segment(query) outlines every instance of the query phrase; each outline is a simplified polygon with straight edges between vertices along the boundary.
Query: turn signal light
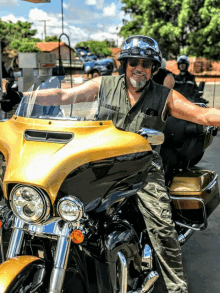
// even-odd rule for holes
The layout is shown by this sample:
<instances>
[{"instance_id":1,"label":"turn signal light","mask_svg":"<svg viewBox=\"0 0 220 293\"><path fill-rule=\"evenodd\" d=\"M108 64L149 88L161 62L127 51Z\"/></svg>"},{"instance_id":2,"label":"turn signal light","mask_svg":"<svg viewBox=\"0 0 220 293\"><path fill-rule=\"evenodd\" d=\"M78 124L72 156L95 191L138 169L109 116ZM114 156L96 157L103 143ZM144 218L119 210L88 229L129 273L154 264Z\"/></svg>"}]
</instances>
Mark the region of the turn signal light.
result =
<instances>
[{"instance_id":1,"label":"turn signal light","mask_svg":"<svg viewBox=\"0 0 220 293\"><path fill-rule=\"evenodd\" d=\"M77 229L75 230L73 230L70 236L71 236L71 239L74 243L79 244L83 242L84 240L84 235L82 231Z\"/></svg>"},{"instance_id":2,"label":"turn signal light","mask_svg":"<svg viewBox=\"0 0 220 293\"><path fill-rule=\"evenodd\" d=\"M0 219L0 229L2 226L2 221Z\"/></svg>"}]
</instances>

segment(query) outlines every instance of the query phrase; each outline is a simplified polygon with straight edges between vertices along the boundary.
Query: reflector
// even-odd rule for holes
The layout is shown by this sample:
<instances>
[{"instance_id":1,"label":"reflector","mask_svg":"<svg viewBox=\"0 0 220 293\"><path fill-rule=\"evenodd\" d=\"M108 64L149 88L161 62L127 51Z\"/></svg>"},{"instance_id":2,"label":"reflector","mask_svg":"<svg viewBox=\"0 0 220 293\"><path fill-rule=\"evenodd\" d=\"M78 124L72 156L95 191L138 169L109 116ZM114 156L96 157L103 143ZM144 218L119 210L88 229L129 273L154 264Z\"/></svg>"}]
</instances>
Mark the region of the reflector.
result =
<instances>
[{"instance_id":1,"label":"reflector","mask_svg":"<svg viewBox=\"0 0 220 293\"><path fill-rule=\"evenodd\" d=\"M48 0L21 0L23 1L35 3L49 3L52 1Z\"/></svg>"},{"instance_id":2,"label":"reflector","mask_svg":"<svg viewBox=\"0 0 220 293\"><path fill-rule=\"evenodd\" d=\"M82 231L77 229L78 230L73 230L70 236L71 236L71 239L74 243L79 244L83 242L84 240L84 235Z\"/></svg>"}]
</instances>

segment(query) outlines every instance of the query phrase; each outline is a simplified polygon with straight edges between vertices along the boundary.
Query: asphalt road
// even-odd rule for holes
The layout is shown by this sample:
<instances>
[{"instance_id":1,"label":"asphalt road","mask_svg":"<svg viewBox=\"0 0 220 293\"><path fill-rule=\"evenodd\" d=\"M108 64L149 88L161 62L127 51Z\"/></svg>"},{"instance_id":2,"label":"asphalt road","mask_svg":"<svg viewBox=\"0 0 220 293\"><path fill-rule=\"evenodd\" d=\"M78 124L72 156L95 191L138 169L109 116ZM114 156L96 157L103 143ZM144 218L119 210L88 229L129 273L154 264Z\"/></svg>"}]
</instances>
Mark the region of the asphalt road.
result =
<instances>
[{"instance_id":1,"label":"asphalt road","mask_svg":"<svg viewBox=\"0 0 220 293\"><path fill-rule=\"evenodd\" d=\"M220 83L210 82L209 84L209 82L205 84L204 95L203 97L209 101L209 107L213 107L220 108ZM220 290L219 291L220 293Z\"/></svg>"},{"instance_id":2,"label":"asphalt road","mask_svg":"<svg viewBox=\"0 0 220 293\"><path fill-rule=\"evenodd\" d=\"M189 288L189 293L220 293L220 206L219 206L209 218L209 224L207 229L201 232L195 232L185 245L182 248L184 268L185 268L188 278ZM211 146L207 149L203 158L197 165L197 167L205 169L215 170L217 174L220 174L220 132L217 137L215 137ZM219 187L220 185L220 179L219 181Z\"/></svg>"}]
</instances>

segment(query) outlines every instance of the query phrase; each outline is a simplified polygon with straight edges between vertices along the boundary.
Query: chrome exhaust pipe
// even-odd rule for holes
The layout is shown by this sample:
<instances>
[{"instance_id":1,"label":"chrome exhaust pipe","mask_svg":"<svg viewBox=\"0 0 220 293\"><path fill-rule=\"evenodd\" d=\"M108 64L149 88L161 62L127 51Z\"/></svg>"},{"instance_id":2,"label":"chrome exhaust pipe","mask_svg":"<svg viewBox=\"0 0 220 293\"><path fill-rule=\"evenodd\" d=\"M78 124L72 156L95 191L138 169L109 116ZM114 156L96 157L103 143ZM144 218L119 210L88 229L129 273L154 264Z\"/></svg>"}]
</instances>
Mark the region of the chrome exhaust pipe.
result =
<instances>
[{"instance_id":1,"label":"chrome exhaust pipe","mask_svg":"<svg viewBox=\"0 0 220 293\"><path fill-rule=\"evenodd\" d=\"M150 272L144 280L144 281L142 285L141 289L139 289L136 291L131 291L127 293L145 293L150 292L148 293L152 292L153 288L153 286L156 281L159 277L158 273L155 271L151 271L153 272Z\"/></svg>"}]
</instances>

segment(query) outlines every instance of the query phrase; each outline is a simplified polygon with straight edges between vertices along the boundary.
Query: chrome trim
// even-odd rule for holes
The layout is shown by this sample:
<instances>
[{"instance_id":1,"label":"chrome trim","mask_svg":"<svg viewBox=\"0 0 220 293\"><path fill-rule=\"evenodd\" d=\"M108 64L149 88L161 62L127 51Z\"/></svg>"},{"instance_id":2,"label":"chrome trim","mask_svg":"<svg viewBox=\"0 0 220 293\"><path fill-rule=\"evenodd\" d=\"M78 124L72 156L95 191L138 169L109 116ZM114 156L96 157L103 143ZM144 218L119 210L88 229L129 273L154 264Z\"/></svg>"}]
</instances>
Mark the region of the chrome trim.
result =
<instances>
[{"instance_id":1,"label":"chrome trim","mask_svg":"<svg viewBox=\"0 0 220 293\"><path fill-rule=\"evenodd\" d=\"M155 271L151 271L153 272L150 272L144 280L143 285L142 283L142 288L137 290L138 291L131 291L127 293L147 293L145 292L149 293L153 291L153 287L152 287L156 281L159 277L158 273Z\"/></svg>"},{"instance_id":2,"label":"chrome trim","mask_svg":"<svg viewBox=\"0 0 220 293\"><path fill-rule=\"evenodd\" d=\"M49 293L58 293L62 292L63 281L64 281L67 264L68 262L71 243L71 239L69 235L70 233L68 235L64 236L60 236L58 240L57 245L56 251L54 259L54 266L52 270L51 276L50 278ZM60 234L66 234L67 231L69 231L68 223L65 223L65 224L62 229L66 232Z\"/></svg>"},{"instance_id":3,"label":"chrome trim","mask_svg":"<svg viewBox=\"0 0 220 293\"><path fill-rule=\"evenodd\" d=\"M6 258L7 259L14 257L20 254L21 249L24 237L24 232L22 229L25 223L18 218L16 216L15 219L12 235L11 236L9 245Z\"/></svg>"},{"instance_id":4,"label":"chrome trim","mask_svg":"<svg viewBox=\"0 0 220 293\"><path fill-rule=\"evenodd\" d=\"M59 239L57 238L63 236L65 237L69 235L74 228L79 228L78 224L73 226L71 223L66 223L63 225L64 221L61 218L57 217L52 218L48 220L43 224L39 225L28 224L22 221L17 217L15 217L16 221L14 227L18 229L20 229L27 232L31 235L41 237L55 239ZM16 223L19 223L19 228L18 226Z\"/></svg>"},{"instance_id":5,"label":"chrome trim","mask_svg":"<svg viewBox=\"0 0 220 293\"><path fill-rule=\"evenodd\" d=\"M64 219L66 221L68 221L67 219L60 214L59 207L62 202L66 200L72 201L78 208L80 213L78 218L77 219L73 221L69 221L70 222L74 223L80 220L82 217L84 213L84 206L82 202L76 197L71 195L67 195L69 196L62 197L58 202L57 207L57 211L60 217Z\"/></svg>"},{"instance_id":6,"label":"chrome trim","mask_svg":"<svg viewBox=\"0 0 220 293\"><path fill-rule=\"evenodd\" d=\"M195 230L189 229L183 234L180 234L178 237L179 242L181 246L185 244L192 235L194 234ZM194 227L198 227L200 225L194 225Z\"/></svg>"},{"instance_id":7,"label":"chrome trim","mask_svg":"<svg viewBox=\"0 0 220 293\"><path fill-rule=\"evenodd\" d=\"M147 269L151 270L153 265L153 261L152 250L149 245L145 245L144 250L142 252L142 269Z\"/></svg>"},{"instance_id":8,"label":"chrome trim","mask_svg":"<svg viewBox=\"0 0 220 293\"><path fill-rule=\"evenodd\" d=\"M117 254L119 258L121 267L121 284L120 293L127 293L127 264L125 256L119 251Z\"/></svg>"},{"instance_id":9,"label":"chrome trim","mask_svg":"<svg viewBox=\"0 0 220 293\"><path fill-rule=\"evenodd\" d=\"M50 201L45 192L39 188L31 185L25 184L16 184L11 191L9 197L10 206L14 214L21 219L21 220L26 222L27 223L41 223L48 219L50 215ZM13 198L13 193L14 193L16 189L20 188L21 187L27 187L31 188L37 192L40 196L44 204L44 210L41 216L38 220L34 221L31 220L31 218L28 222L27 220L22 218L19 214L14 207Z\"/></svg>"},{"instance_id":10,"label":"chrome trim","mask_svg":"<svg viewBox=\"0 0 220 293\"><path fill-rule=\"evenodd\" d=\"M1 257L1 261L4 262L5 260L3 248L3 244L2 233L2 229L3 229L1 225L0 230L0 249Z\"/></svg>"},{"instance_id":11,"label":"chrome trim","mask_svg":"<svg viewBox=\"0 0 220 293\"><path fill-rule=\"evenodd\" d=\"M207 228L208 226L207 215L204 201L203 200L203 199L191 197L177 197L171 196L169 197L173 200L187 200L200 201L200 202L202 205L203 219L204 217L204 223L199 226L199 228L194 227L194 223L192 226L187 224L184 224L178 221L175 221L176 224L183 227L197 231L201 231Z\"/></svg>"},{"instance_id":12,"label":"chrome trim","mask_svg":"<svg viewBox=\"0 0 220 293\"><path fill-rule=\"evenodd\" d=\"M146 277L144 281L141 289L138 293L144 293L148 291L153 285L159 277L158 273L155 271L153 271L149 273L147 277Z\"/></svg>"},{"instance_id":13,"label":"chrome trim","mask_svg":"<svg viewBox=\"0 0 220 293\"><path fill-rule=\"evenodd\" d=\"M208 193L210 193L212 189L215 185L216 184L218 183L218 175L219 174L215 175L214 179L204 188L201 190L202 192L207 190Z\"/></svg>"},{"instance_id":14,"label":"chrome trim","mask_svg":"<svg viewBox=\"0 0 220 293\"><path fill-rule=\"evenodd\" d=\"M146 138L151 145L161 145L164 141L164 134L161 132L148 128L141 128L137 133L142 136Z\"/></svg>"}]
</instances>

